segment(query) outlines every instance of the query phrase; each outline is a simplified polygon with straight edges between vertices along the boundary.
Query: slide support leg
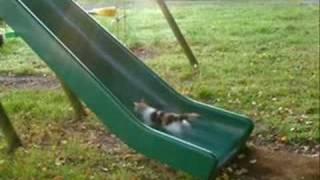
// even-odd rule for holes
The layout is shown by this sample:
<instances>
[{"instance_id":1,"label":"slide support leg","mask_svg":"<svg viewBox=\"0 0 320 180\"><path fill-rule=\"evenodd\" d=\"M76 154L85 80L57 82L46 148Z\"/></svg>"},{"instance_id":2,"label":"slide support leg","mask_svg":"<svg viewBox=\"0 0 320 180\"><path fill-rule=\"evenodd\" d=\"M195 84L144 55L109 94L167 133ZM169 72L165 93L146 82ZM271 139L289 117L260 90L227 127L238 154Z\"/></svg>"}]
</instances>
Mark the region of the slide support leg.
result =
<instances>
[{"instance_id":1,"label":"slide support leg","mask_svg":"<svg viewBox=\"0 0 320 180\"><path fill-rule=\"evenodd\" d=\"M74 118L76 120L82 120L86 115L86 113L84 107L81 102L78 98L65 83L61 80L60 81L60 82L73 108L75 113Z\"/></svg>"},{"instance_id":2,"label":"slide support leg","mask_svg":"<svg viewBox=\"0 0 320 180\"><path fill-rule=\"evenodd\" d=\"M3 106L0 101L0 128L4 135L8 143L8 151L9 153L13 153L18 147L22 146L22 145L21 141L17 134L10 120L5 111Z\"/></svg>"}]
</instances>

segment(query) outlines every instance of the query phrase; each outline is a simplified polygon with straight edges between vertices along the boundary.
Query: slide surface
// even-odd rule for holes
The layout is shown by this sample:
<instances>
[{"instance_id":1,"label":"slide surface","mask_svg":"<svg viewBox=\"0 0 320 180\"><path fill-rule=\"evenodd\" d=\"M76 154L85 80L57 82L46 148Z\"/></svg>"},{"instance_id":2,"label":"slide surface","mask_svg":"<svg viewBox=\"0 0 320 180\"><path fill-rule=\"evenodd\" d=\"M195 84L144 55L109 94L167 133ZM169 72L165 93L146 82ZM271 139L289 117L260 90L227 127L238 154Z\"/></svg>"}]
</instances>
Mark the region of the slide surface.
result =
<instances>
[{"instance_id":1,"label":"slide surface","mask_svg":"<svg viewBox=\"0 0 320 180\"><path fill-rule=\"evenodd\" d=\"M98 24L90 16L71 0L40 1L34 0L0 0L0 15L28 44L48 65L86 104L103 122L115 134L128 145L148 157L155 159L172 167L186 171L195 176L206 179L214 176L217 169L232 157L245 143L253 128L253 123L246 117L217 108L196 102L179 94L145 65L115 38ZM164 131L154 129L142 123L134 111L133 102L143 99L153 106L163 110L178 112L195 112L201 115L199 120L192 122L192 128L178 137Z\"/></svg>"}]
</instances>

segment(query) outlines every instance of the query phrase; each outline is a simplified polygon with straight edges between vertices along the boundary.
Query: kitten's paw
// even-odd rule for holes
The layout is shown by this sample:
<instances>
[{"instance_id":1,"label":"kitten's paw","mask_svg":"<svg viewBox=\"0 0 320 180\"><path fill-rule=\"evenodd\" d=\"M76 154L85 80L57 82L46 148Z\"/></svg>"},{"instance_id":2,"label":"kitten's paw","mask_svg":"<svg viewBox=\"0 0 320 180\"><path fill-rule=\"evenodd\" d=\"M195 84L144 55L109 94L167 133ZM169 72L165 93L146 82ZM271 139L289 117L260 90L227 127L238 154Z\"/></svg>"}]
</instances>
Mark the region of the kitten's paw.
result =
<instances>
[{"instance_id":1,"label":"kitten's paw","mask_svg":"<svg viewBox=\"0 0 320 180\"><path fill-rule=\"evenodd\" d=\"M192 126L191 125L187 120L182 120L182 124L183 126L188 128Z\"/></svg>"},{"instance_id":2,"label":"kitten's paw","mask_svg":"<svg viewBox=\"0 0 320 180\"><path fill-rule=\"evenodd\" d=\"M169 132L175 135L180 135L182 131L182 127L180 126L183 125L179 122L175 122L173 123L172 123L168 125L165 126L164 129Z\"/></svg>"}]
</instances>

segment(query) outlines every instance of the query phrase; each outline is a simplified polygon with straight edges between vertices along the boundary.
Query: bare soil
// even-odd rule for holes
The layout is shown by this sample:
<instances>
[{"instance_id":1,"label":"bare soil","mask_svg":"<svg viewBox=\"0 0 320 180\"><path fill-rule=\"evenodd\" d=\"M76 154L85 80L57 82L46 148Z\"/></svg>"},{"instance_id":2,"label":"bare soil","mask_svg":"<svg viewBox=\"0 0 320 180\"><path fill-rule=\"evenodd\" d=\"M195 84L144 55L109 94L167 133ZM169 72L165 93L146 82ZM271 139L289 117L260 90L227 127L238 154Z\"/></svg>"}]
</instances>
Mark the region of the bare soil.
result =
<instances>
[{"instance_id":1,"label":"bare soil","mask_svg":"<svg viewBox=\"0 0 320 180\"><path fill-rule=\"evenodd\" d=\"M41 76L26 76L18 77L4 76L0 76L0 87L10 88L17 89L30 89L34 90L43 89L52 89L59 88L60 86L58 80L53 77Z\"/></svg>"},{"instance_id":2,"label":"bare soil","mask_svg":"<svg viewBox=\"0 0 320 180\"><path fill-rule=\"evenodd\" d=\"M225 177L228 176L232 179L247 180L297 180L301 179L308 180L319 180L320 178L319 155L314 156L310 156L306 155L293 153L281 150L275 151L265 147L258 147L254 145L250 145L245 153L239 154L237 158L234 159L231 165L222 170L221 177Z\"/></svg>"}]
</instances>

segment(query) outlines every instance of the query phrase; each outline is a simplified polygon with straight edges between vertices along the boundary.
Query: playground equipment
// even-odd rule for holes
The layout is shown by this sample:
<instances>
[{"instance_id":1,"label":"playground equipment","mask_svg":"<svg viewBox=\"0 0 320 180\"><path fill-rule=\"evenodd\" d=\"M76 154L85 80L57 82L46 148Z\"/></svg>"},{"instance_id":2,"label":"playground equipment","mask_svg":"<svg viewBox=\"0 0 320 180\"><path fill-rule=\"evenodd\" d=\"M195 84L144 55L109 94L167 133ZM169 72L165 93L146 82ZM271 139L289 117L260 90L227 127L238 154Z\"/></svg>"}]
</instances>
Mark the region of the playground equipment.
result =
<instances>
[{"instance_id":1,"label":"playground equipment","mask_svg":"<svg viewBox=\"0 0 320 180\"><path fill-rule=\"evenodd\" d=\"M5 137L7 141L9 146L8 151L9 152L11 153L12 152L18 147L21 146L21 141L18 136L11 123L0 101L0 128L5 136Z\"/></svg>"},{"instance_id":2,"label":"playground equipment","mask_svg":"<svg viewBox=\"0 0 320 180\"><path fill-rule=\"evenodd\" d=\"M0 33L0 47L3 46L5 40L5 36L4 35Z\"/></svg>"},{"instance_id":3,"label":"playground equipment","mask_svg":"<svg viewBox=\"0 0 320 180\"><path fill-rule=\"evenodd\" d=\"M88 13L92 15L96 15L110 17L115 17L117 14L117 8L114 6L109 6L111 7L95 8L93 9L88 11Z\"/></svg>"},{"instance_id":4,"label":"playground equipment","mask_svg":"<svg viewBox=\"0 0 320 180\"><path fill-rule=\"evenodd\" d=\"M9 31L7 32L4 28L4 30L2 33L0 30L0 47L4 45L6 40L9 39L18 37L18 36L15 32L11 31Z\"/></svg>"},{"instance_id":5,"label":"playground equipment","mask_svg":"<svg viewBox=\"0 0 320 180\"><path fill-rule=\"evenodd\" d=\"M190 47L184 37L179 27L175 21L171 13L164 0L156 0L161 10L167 21L177 40L182 48L190 63L193 68L198 68L199 64Z\"/></svg>"},{"instance_id":6,"label":"playground equipment","mask_svg":"<svg viewBox=\"0 0 320 180\"><path fill-rule=\"evenodd\" d=\"M122 39L125 41L127 40L127 33L128 33L127 29L127 24L126 15L127 17L126 9L124 5L124 3L122 3L122 11L121 9L115 6L111 6L99 8L95 8L87 11L88 13L88 14L97 16L112 17L113 19L110 23L112 28L113 26L115 29L115 33L117 37L120 37L120 28L121 24L119 23L122 23L122 27L123 35ZM116 4L119 5L119 4L120 3Z\"/></svg>"},{"instance_id":7,"label":"playground equipment","mask_svg":"<svg viewBox=\"0 0 320 180\"><path fill-rule=\"evenodd\" d=\"M243 147L253 128L253 123L246 117L194 101L179 94L144 64L116 39L91 18L86 12L71 0L47 1L19 0L0 0L0 15L29 45L48 65L57 75L102 121L115 134L130 147L147 156L169 165L174 168L183 170L195 176L205 179L214 177L216 171L235 155L238 150ZM193 122L191 129L178 137L163 131L154 129L142 123L134 113L133 102L143 98L152 105L164 110L178 112L195 112L201 115L198 121Z\"/></svg>"},{"instance_id":8,"label":"playground equipment","mask_svg":"<svg viewBox=\"0 0 320 180\"><path fill-rule=\"evenodd\" d=\"M198 68L199 64L199 63L192 50L188 44L181 31L164 0L155 0L168 23L168 24L176 38L182 49L189 61L190 65L194 68ZM115 6L104 7L100 8L96 8L88 11L89 14L94 15L110 17L114 17L114 19L111 24L113 24L112 25L116 23L117 28L116 35L119 36L119 31L118 24L123 18L124 34L128 33L127 28L126 17L127 15L125 6L126 2L122 2L123 10L122 15L118 13L119 9Z\"/></svg>"},{"instance_id":9,"label":"playground equipment","mask_svg":"<svg viewBox=\"0 0 320 180\"><path fill-rule=\"evenodd\" d=\"M4 29L1 28L1 27L5 25L6 24L4 24L2 19L0 19L0 47L2 47L4 45L5 39L5 33Z\"/></svg>"}]
</instances>

